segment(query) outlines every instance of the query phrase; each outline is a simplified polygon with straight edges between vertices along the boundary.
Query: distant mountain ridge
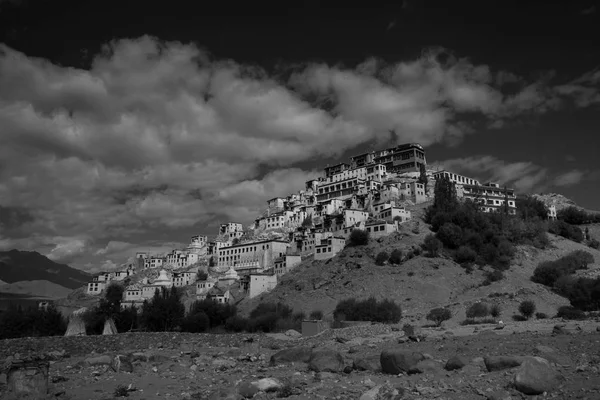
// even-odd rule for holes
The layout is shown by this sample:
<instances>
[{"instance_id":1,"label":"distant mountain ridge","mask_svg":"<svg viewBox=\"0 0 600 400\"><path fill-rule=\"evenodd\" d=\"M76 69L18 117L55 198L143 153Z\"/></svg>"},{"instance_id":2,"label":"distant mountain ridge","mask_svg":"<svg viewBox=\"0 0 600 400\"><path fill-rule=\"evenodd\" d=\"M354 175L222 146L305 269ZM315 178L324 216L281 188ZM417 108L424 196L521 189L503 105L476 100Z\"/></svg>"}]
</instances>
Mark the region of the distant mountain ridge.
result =
<instances>
[{"instance_id":1,"label":"distant mountain ridge","mask_svg":"<svg viewBox=\"0 0 600 400\"><path fill-rule=\"evenodd\" d=\"M0 252L0 280L10 284L22 281L48 281L57 285L70 289L75 289L81 287L91 280L91 275L83 271L70 267L65 264L59 264L36 252L13 250L5 252Z\"/></svg>"},{"instance_id":2,"label":"distant mountain ridge","mask_svg":"<svg viewBox=\"0 0 600 400\"><path fill-rule=\"evenodd\" d=\"M0 286L0 297L4 294L14 294L25 295L37 298L42 298L55 299L67 297L73 290L45 280L35 280L33 281L21 281Z\"/></svg>"}]
</instances>

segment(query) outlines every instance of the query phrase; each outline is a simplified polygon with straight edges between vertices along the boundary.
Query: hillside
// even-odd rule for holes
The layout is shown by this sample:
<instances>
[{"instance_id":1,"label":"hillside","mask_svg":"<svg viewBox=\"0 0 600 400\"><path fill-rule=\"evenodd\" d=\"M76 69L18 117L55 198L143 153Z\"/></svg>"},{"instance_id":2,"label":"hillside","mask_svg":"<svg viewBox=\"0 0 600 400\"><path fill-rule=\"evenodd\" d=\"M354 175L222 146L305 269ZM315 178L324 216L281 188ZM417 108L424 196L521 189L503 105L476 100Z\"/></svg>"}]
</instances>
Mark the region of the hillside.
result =
<instances>
[{"instance_id":1,"label":"hillside","mask_svg":"<svg viewBox=\"0 0 600 400\"><path fill-rule=\"evenodd\" d=\"M41 298L56 299L68 296L73 290L48 281L40 280L36 280L32 281L21 281L0 286L0 297L5 294L13 294L26 295L37 298Z\"/></svg>"},{"instance_id":2,"label":"hillside","mask_svg":"<svg viewBox=\"0 0 600 400\"><path fill-rule=\"evenodd\" d=\"M91 280L91 275L83 271L68 266L64 264L59 264L36 252L12 250L7 252L0 252L0 280L9 283L13 283L23 281L48 281L69 289L75 289L81 287Z\"/></svg>"},{"instance_id":3,"label":"hillside","mask_svg":"<svg viewBox=\"0 0 600 400\"><path fill-rule=\"evenodd\" d=\"M403 225L402 232L374 241L367 246L345 249L333 259L322 261L306 260L292 271L282 277L279 285L269 293L243 302L240 306L241 313L247 313L261 301L283 302L291 306L297 311L309 312L318 309L330 316L338 301L352 297L365 298L373 295L378 299L391 298L402 306L406 319L426 324L425 317L431 308L447 306L452 310L454 316L449 323L456 324L465 319L465 307L476 301L483 300L500 304L503 310L502 318L508 319L517 312L518 304L524 300L534 300L539 311L553 315L559 306L568 304L567 300L553 293L543 286L529 281L534 269L542 261L555 259L577 249L586 250L593 254L596 261L584 274L593 275L600 272L600 252L583 245L549 234L551 244L549 249L541 250L528 246L518 246L517 254L504 280L483 286L485 271L477 270L469 274L459 265L450 259L419 256L405 262L399 266L387 265L377 266L374 261L376 254L382 250L389 252L396 248L402 249L404 253L420 244L429 230L422 221L419 225L419 234L411 232L417 225L417 221Z\"/></svg>"}]
</instances>

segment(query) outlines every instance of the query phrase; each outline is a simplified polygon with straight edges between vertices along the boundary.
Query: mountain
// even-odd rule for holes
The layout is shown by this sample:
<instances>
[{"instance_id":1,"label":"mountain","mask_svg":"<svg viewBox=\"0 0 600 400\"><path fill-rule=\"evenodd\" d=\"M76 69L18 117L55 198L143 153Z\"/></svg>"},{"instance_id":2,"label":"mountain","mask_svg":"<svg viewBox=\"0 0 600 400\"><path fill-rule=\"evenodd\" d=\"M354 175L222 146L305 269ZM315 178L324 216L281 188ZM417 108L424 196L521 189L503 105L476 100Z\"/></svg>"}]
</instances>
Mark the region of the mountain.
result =
<instances>
[{"instance_id":1,"label":"mountain","mask_svg":"<svg viewBox=\"0 0 600 400\"><path fill-rule=\"evenodd\" d=\"M57 285L70 289L75 289L81 287L91 280L91 275L83 271L68 266L64 264L59 264L36 252L13 250L6 252L0 252L0 280L9 283L13 283L23 281L48 281Z\"/></svg>"},{"instance_id":2,"label":"mountain","mask_svg":"<svg viewBox=\"0 0 600 400\"><path fill-rule=\"evenodd\" d=\"M35 280L33 281L23 281L2 285L0 288L0 297L7 294L11 294L41 298L47 298L54 299L66 297L72 292L72 289L67 288L45 280Z\"/></svg>"}]
</instances>

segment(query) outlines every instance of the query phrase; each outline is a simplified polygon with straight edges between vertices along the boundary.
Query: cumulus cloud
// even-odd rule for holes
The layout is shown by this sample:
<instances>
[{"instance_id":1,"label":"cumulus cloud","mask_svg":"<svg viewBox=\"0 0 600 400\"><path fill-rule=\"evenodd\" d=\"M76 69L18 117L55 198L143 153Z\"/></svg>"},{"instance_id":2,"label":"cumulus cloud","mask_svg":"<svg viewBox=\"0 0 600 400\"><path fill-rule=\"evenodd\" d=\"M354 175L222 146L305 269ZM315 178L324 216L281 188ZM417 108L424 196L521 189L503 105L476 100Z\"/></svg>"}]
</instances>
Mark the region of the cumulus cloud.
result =
<instances>
[{"instance_id":1,"label":"cumulus cloud","mask_svg":"<svg viewBox=\"0 0 600 400\"><path fill-rule=\"evenodd\" d=\"M584 179L585 172L580 170L573 170L559 175L555 178L554 183L557 186L567 186L574 185L580 182Z\"/></svg>"},{"instance_id":2,"label":"cumulus cloud","mask_svg":"<svg viewBox=\"0 0 600 400\"><path fill-rule=\"evenodd\" d=\"M120 264L117 259L157 232L173 233L182 230L206 233L205 226L230 219L249 224L262 210L266 199L296 191L318 173L297 168L298 164L325 157L335 157L366 143L389 143L391 129L397 142L417 141L425 145L441 142L455 144L477 129L460 115L478 115L492 127L500 126L519 114L549 112L571 98L581 107L597 103L598 74L594 72L560 86L550 86L548 79L530 83L506 71L493 72L487 65L476 65L443 49L428 50L415 60L389 64L373 58L352 69L314 63L295 68L289 79L282 81L258 67L243 65L231 60L215 60L192 44L165 42L148 36L109 42L96 57L88 70L65 67L0 46L0 202L5 246L12 244L43 247L54 260L94 259L94 266L106 260ZM545 178L526 170L521 180L512 181L523 187L534 186ZM502 86L508 84L519 86L509 95L502 94Z\"/></svg>"}]
</instances>

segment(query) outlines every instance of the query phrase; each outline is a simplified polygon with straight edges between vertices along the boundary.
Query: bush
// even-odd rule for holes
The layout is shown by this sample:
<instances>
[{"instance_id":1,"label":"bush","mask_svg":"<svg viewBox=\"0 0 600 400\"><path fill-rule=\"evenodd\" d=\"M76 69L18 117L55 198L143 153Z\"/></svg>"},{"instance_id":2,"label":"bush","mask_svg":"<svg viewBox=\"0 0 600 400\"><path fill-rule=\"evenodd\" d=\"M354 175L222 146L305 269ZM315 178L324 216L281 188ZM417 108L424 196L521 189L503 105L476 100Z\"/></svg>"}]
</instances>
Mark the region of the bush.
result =
<instances>
[{"instance_id":1,"label":"bush","mask_svg":"<svg viewBox=\"0 0 600 400\"><path fill-rule=\"evenodd\" d=\"M548 318L547 314L540 312L536 312L538 313L535 313L536 318L539 319L546 319Z\"/></svg>"},{"instance_id":2,"label":"bush","mask_svg":"<svg viewBox=\"0 0 600 400\"><path fill-rule=\"evenodd\" d=\"M556 220L549 224L549 232L561 236L565 238L579 243L583 241L584 237L583 232L577 227L560 220Z\"/></svg>"},{"instance_id":3,"label":"bush","mask_svg":"<svg viewBox=\"0 0 600 400\"><path fill-rule=\"evenodd\" d=\"M483 285L487 286L493 282L502 281L500 280L504 279L504 275L502 271L500 270L495 270L491 272L486 272L486 278L484 282L483 281Z\"/></svg>"},{"instance_id":4,"label":"bush","mask_svg":"<svg viewBox=\"0 0 600 400\"><path fill-rule=\"evenodd\" d=\"M524 318L529 319L534 313L536 309L536 306L534 302L529 300L528 300L521 302L519 306L519 311Z\"/></svg>"},{"instance_id":5,"label":"bush","mask_svg":"<svg viewBox=\"0 0 600 400\"><path fill-rule=\"evenodd\" d=\"M594 214L590 213L573 206L571 206L561 210L557 212L557 218L569 224L574 225L580 225L594 222L598 222L598 216Z\"/></svg>"},{"instance_id":6,"label":"bush","mask_svg":"<svg viewBox=\"0 0 600 400\"><path fill-rule=\"evenodd\" d=\"M376 262L376 265L382 266L387 261L389 257L387 252L383 251L382 251L377 254L375 262Z\"/></svg>"},{"instance_id":7,"label":"bush","mask_svg":"<svg viewBox=\"0 0 600 400\"><path fill-rule=\"evenodd\" d=\"M249 324L248 319L236 315L228 318L227 319L224 326L226 330L230 332L234 332L239 333L248 330Z\"/></svg>"},{"instance_id":8,"label":"bush","mask_svg":"<svg viewBox=\"0 0 600 400\"><path fill-rule=\"evenodd\" d=\"M394 249L391 253L388 261L392 264L397 265L402 264L403 254L402 250L398 249Z\"/></svg>"},{"instance_id":9,"label":"bush","mask_svg":"<svg viewBox=\"0 0 600 400\"><path fill-rule=\"evenodd\" d=\"M180 300L180 295L175 286L170 289L162 288L162 290L157 289L153 297L150 302L145 301L142 310L140 321L146 331L155 332L159 332L174 331L179 327L185 315L185 307Z\"/></svg>"},{"instance_id":10,"label":"bush","mask_svg":"<svg viewBox=\"0 0 600 400\"><path fill-rule=\"evenodd\" d=\"M26 337L53 336L64 335L67 327L67 321L57 309L51 304L46 310L35 307L24 308L10 304L7 310L0 313L0 339L4 339Z\"/></svg>"},{"instance_id":11,"label":"bush","mask_svg":"<svg viewBox=\"0 0 600 400\"><path fill-rule=\"evenodd\" d=\"M197 301L192 304L190 308L189 314L203 313L208 317L209 323L209 328L212 329L223 326L229 318L235 316L237 312L236 307L228 304L218 303L210 299L206 299L201 301Z\"/></svg>"},{"instance_id":12,"label":"bush","mask_svg":"<svg viewBox=\"0 0 600 400\"><path fill-rule=\"evenodd\" d=\"M477 257L477 253L474 250L467 246L461 246L456 252L454 258L457 263L462 264L470 264L474 263Z\"/></svg>"},{"instance_id":13,"label":"bush","mask_svg":"<svg viewBox=\"0 0 600 400\"><path fill-rule=\"evenodd\" d=\"M477 302L479 303L475 303L468 308L466 312L466 315L468 319L475 318L480 318L488 316L490 313L490 311L488 307L485 303Z\"/></svg>"},{"instance_id":14,"label":"bush","mask_svg":"<svg viewBox=\"0 0 600 400\"><path fill-rule=\"evenodd\" d=\"M595 239L591 239L588 244L589 247L595 249L600 249L600 241L599 241Z\"/></svg>"},{"instance_id":15,"label":"bush","mask_svg":"<svg viewBox=\"0 0 600 400\"><path fill-rule=\"evenodd\" d=\"M572 274L578 270L586 269L587 265L594 262L594 257L590 253L580 250L576 250L557 260L553 261L542 262L537 266L531 279L534 282L542 284L546 286L552 287L561 277Z\"/></svg>"},{"instance_id":16,"label":"bush","mask_svg":"<svg viewBox=\"0 0 600 400\"><path fill-rule=\"evenodd\" d=\"M442 242L438 239L432 234L428 234L424 239L422 246L421 244L422 249L426 252L426 256L431 258L438 257L442 248Z\"/></svg>"},{"instance_id":17,"label":"bush","mask_svg":"<svg viewBox=\"0 0 600 400\"><path fill-rule=\"evenodd\" d=\"M556 317L571 320L581 320L585 319L585 313L582 311L573 307L569 306L561 306L558 310Z\"/></svg>"},{"instance_id":18,"label":"bush","mask_svg":"<svg viewBox=\"0 0 600 400\"><path fill-rule=\"evenodd\" d=\"M353 299L342 300L337 305L333 313L336 320L344 319L354 321L370 321L386 323L396 323L400 321L402 315L402 311L399 305L392 301L388 300L377 301L373 296L368 299L360 301Z\"/></svg>"},{"instance_id":19,"label":"bush","mask_svg":"<svg viewBox=\"0 0 600 400\"><path fill-rule=\"evenodd\" d=\"M497 322L492 318L474 319L476 318L468 318L461 322L461 325L468 325L487 324L492 324Z\"/></svg>"},{"instance_id":20,"label":"bush","mask_svg":"<svg viewBox=\"0 0 600 400\"><path fill-rule=\"evenodd\" d=\"M494 304L490 309L490 315L494 318L498 318L501 314L501 308L498 304Z\"/></svg>"},{"instance_id":21,"label":"bush","mask_svg":"<svg viewBox=\"0 0 600 400\"><path fill-rule=\"evenodd\" d=\"M309 316L310 321L311 320L322 320L323 318L323 312L320 310L312 310Z\"/></svg>"},{"instance_id":22,"label":"bush","mask_svg":"<svg viewBox=\"0 0 600 400\"><path fill-rule=\"evenodd\" d=\"M451 249L455 249L459 247L463 242L463 232L460 226L452 223L446 223L441 226L436 236L445 246Z\"/></svg>"},{"instance_id":23,"label":"bush","mask_svg":"<svg viewBox=\"0 0 600 400\"><path fill-rule=\"evenodd\" d=\"M449 309L445 308L433 308L429 313L426 318L431 321L435 322L437 326L441 326L441 325L444 321L449 320L452 316L451 312Z\"/></svg>"},{"instance_id":24,"label":"bush","mask_svg":"<svg viewBox=\"0 0 600 400\"><path fill-rule=\"evenodd\" d=\"M183 320L181 325L182 331L186 332L197 333L206 332L210 327L210 321L208 316L203 311L199 311L194 313L189 313Z\"/></svg>"},{"instance_id":25,"label":"bush","mask_svg":"<svg viewBox=\"0 0 600 400\"><path fill-rule=\"evenodd\" d=\"M350 246L360 246L367 245L369 242L369 234L370 233L365 230L355 229L353 229L349 237L348 244Z\"/></svg>"}]
</instances>

